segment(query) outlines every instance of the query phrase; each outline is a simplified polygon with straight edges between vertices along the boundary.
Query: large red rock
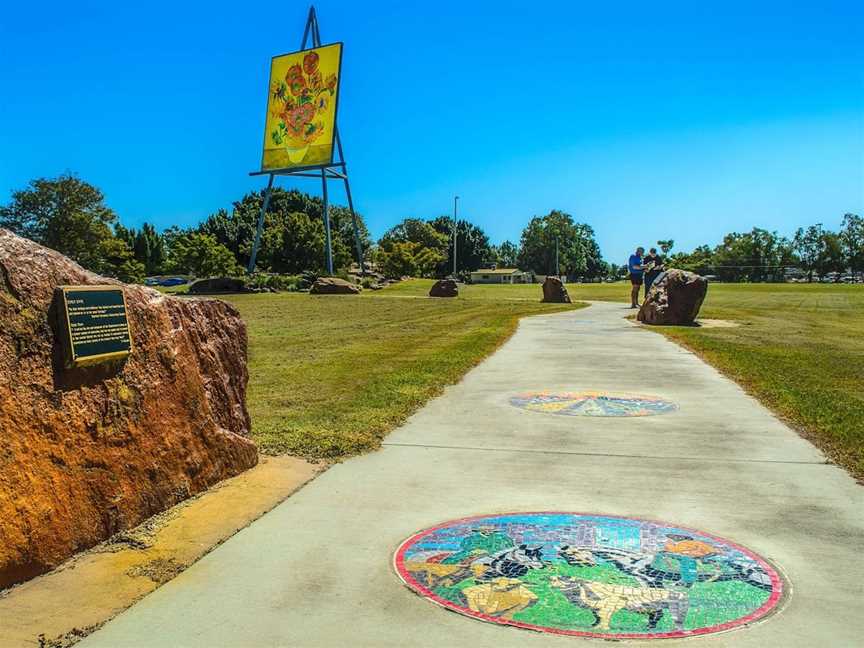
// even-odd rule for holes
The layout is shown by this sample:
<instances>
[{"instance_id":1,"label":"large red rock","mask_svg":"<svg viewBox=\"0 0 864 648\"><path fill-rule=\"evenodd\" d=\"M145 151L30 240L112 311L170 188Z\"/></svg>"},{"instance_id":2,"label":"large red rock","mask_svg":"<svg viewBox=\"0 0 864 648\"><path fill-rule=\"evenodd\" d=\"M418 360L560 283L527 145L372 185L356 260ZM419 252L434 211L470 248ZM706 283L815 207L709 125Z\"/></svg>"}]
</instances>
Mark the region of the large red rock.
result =
<instances>
[{"instance_id":1,"label":"large red rock","mask_svg":"<svg viewBox=\"0 0 864 648\"><path fill-rule=\"evenodd\" d=\"M234 307L220 301L171 298L143 286L124 285L88 272L64 256L0 228L0 504L0 588L51 569L73 554L256 464L258 451L248 437L251 422L244 402L247 379L245 326ZM124 286L134 351L124 363L69 370L63 368L52 303L56 285L121 284Z\"/></svg>"},{"instance_id":2,"label":"large red rock","mask_svg":"<svg viewBox=\"0 0 864 648\"><path fill-rule=\"evenodd\" d=\"M543 297L542 302L555 303L572 303L568 291L559 278L550 275L546 277L542 285Z\"/></svg>"},{"instance_id":3,"label":"large red rock","mask_svg":"<svg viewBox=\"0 0 864 648\"><path fill-rule=\"evenodd\" d=\"M345 294L357 294L361 292L361 287L348 281L335 277L321 277L316 280L310 289L310 294L332 295Z\"/></svg>"},{"instance_id":4,"label":"large red rock","mask_svg":"<svg viewBox=\"0 0 864 648\"><path fill-rule=\"evenodd\" d=\"M458 295L458 286L455 280L448 279L435 281L429 292L430 297L446 298L457 297Z\"/></svg>"},{"instance_id":5,"label":"large red rock","mask_svg":"<svg viewBox=\"0 0 864 648\"><path fill-rule=\"evenodd\" d=\"M637 315L638 321L653 325L692 325L698 314L707 292L708 281L703 277L694 273L677 269L672 269L660 274L654 282Z\"/></svg>"}]
</instances>

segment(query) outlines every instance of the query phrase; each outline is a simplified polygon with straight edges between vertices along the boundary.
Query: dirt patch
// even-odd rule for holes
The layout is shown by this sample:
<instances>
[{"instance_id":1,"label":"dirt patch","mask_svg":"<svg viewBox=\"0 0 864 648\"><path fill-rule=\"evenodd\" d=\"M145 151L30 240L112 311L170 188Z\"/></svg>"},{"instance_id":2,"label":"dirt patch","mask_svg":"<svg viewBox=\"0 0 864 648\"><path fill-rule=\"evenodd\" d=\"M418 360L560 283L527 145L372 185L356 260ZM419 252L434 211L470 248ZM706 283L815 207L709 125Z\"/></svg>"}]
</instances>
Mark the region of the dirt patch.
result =
<instances>
[{"instance_id":1,"label":"dirt patch","mask_svg":"<svg viewBox=\"0 0 864 648\"><path fill-rule=\"evenodd\" d=\"M134 577L144 576L148 578L159 585L164 584L186 569L187 565L176 562L173 558L164 559L158 558L132 568L125 573L129 576Z\"/></svg>"},{"instance_id":2,"label":"dirt patch","mask_svg":"<svg viewBox=\"0 0 864 648\"><path fill-rule=\"evenodd\" d=\"M326 468L326 464L314 464L294 457L263 457L258 466L164 512L150 518L137 527L118 533L99 545L68 560L55 570L0 593L0 624L3 648L67 648L178 574L237 532L273 508Z\"/></svg>"},{"instance_id":3,"label":"dirt patch","mask_svg":"<svg viewBox=\"0 0 864 648\"><path fill-rule=\"evenodd\" d=\"M696 324L702 328L731 328L740 327L741 323L736 321L717 319L697 319Z\"/></svg>"}]
</instances>

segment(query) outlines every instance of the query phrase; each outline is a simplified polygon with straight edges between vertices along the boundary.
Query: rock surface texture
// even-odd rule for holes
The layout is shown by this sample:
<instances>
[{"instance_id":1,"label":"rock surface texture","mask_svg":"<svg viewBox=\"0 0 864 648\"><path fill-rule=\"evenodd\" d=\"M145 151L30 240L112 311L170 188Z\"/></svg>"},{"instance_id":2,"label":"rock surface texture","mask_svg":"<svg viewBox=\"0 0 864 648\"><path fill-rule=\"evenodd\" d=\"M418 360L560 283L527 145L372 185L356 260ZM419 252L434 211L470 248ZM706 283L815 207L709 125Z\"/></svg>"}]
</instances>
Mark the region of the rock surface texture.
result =
<instances>
[{"instance_id":1,"label":"rock surface texture","mask_svg":"<svg viewBox=\"0 0 864 648\"><path fill-rule=\"evenodd\" d=\"M250 420L244 401L247 381L245 325L233 307L220 301L171 298L143 286L127 285L88 272L64 256L0 228L0 504L0 588L51 569L77 551L85 549L257 463L257 450L249 438ZM124 287L134 350L125 362L77 369L64 369L52 293L58 285L116 284Z\"/></svg>"},{"instance_id":2,"label":"rock surface texture","mask_svg":"<svg viewBox=\"0 0 864 648\"><path fill-rule=\"evenodd\" d=\"M558 277L547 276L542 286L543 294L542 302L555 303L572 303L565 286Z\"/></svg>"},{"instance_id":3,"label":"rock surface texture","mask_svg":"<svg viewBox=\"0 0 864 648\"><path fill-rule=\"evenodd\" d=\"M654 282L637 315L638 321L648 324L659 325L688 325L694 323L707 292L708 281L703 277L691 272L675 269L671 269L661 274Z\"/></svg>"},{"instance_id":4,"label":"rock surface texture","mask_svg":"<svg viewBox=\"0 0 864 648\"><path fill-rule=\"evenodd\" d=\"M334 277L321 277L314 282L310 289L310 294L357 294L361 292L362 288L357 285L342 279Z\"/></svg>"},{"instance_id":5,"label":"rock surface texture","mask_svg":"<svg viewBox=\"0 0 864 648\"><path fill-rule=\"evenodd\" d=\"M439 280L434 283L429 292L430 297L458 297L458 284L453 280L445 279L443 280Z\"/></svg>"}]
</instances>

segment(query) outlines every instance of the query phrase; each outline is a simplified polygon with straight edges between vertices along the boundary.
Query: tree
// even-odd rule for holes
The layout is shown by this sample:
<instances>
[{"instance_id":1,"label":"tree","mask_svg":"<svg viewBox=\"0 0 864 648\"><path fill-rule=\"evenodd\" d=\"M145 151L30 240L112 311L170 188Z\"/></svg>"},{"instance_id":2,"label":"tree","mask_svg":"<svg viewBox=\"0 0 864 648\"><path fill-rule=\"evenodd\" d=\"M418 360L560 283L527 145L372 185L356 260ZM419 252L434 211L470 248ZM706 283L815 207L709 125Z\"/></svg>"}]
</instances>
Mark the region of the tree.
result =
<instances>
[{"instance_id":1,"label":"tree","mask_svg":"<svg viewBox=\"0 0 864 648\"><path fill-rule=\"evenodd\" d=\"M116 278L128 283L142 283L145 276L145 265L137 261L125 240L118 237L112 237L103 240L100 244L98 252L99 256L99 264L95 271L103 275Z\"/></svg>"},{"instance_id":2,"label":"tree","mask_svg":"<svg viewBox=\"0 0 864 648\"><path fill-rule=\"evenodd\" d=\"M169 269L173 272L190 274L196 277L202 278L218 276L230 276L242 273L242 269L238 266L235 257L228 248L218 242L212 235L195 232L188 232L177 236L172 241L168 261Z\"/></svg>"},{"instance_id":3,"label":"tree","mask_svg":"<svg viewBox=\"0 0 864 648\"><path fill-rule=\"evenodd\" d=\"M456 274L462 274L479 269L491 258L491 248L488 237L482 229L466 220L461 219L456 222ZM453 219L448 216L440 216L430 222L432 226L439 234L447 239L446 258L438 267L437 272L438 276L445 276L453 272Z\"/></svg>"},{"instance_id":4,"label":"tree","mask_svg":"<svg viewBox=\"0 0 864 648\"><path fill-rule=\"evenodd\" d=\"M572 216L558 210L554 210L544 217L533 217L522 233L519 257L519 267L540 274L554 274L561 272L569 276L598 277L608 270L603 261L591 227L586 224L574 223ZM556 245L557 251L558 266L556 269Z\"/></svg>"},{"instance_id":5,"label":"tree","mask_svg":"<svg viewBox=\"0 0 864 648\"><path fill-rule=\"evenodd\" d=\"M824 233L821 222L818 224L809 226L806 230L800 227L796 232L793 239L793 249L798 255L800 267L807 273L808 282L812 282L814 272L817 271L820 265L820 257L823 253L824 237Z\"/></svg>"},{"instance_id":6,"label":"tree","mask_svg":"<svg viewBox=\"0 0 864 648\"><path fill-rule=\"evenodd\" d=\"M666 263L667 267L673 267L703 275L712 274L714 260L714 253L708 245L697 246L691 253L679 252L671 256Z\"/></svg>"},{"instance_id":7,"label":"tree","mask_svg":"<svg viewBox=\"0 0 864 648\"><path fill-rule=\"evenodd\" d=\"M786 239L773 232L759 228L753 228L751 232L743 233L732 232L724 236L723 242L714 249L712 263L716 274L724 281L739 281L762 282L781 278L784 266L793 264L793 259L790 244Z\"/></svg>"},{"instance_id":8,"label":"tree","mask_svg":"<svg viewBox=\"0 0 864 648\"><path fill-rule=\"evenodd\" d=\"M419 244L412 242L392 242L385 248L378 249L377 262L381 271L386 277L397 278L404 276L416 276L418 268L414 253L419 249Z\"/></svg>"},{"instance_id":9,"label":"tree","mask_svg":"<svg viewBox=\"0 0 864 648\"><path fill-rule=\"evenodd\" d=\"M234 254L238 263L244 267L248 266L260 211L266 191L249 192L240 200L233 203L232 212L222 209L209 216L199 227L199 232L211 235ZM308 219L322 223L321 230L323 235L323 200L293 189L287 191L278 187L273 189L265 218L262 239L267 236L271 228L284 226L289 214L304 213ZM336 260L335 248L338 242L349 255L347 262L356 257L356 251L353 221L346 207L331 205L328 210L334 249L334 267L340 267ZM370 236L361 215L357 214L361 243L364 252L370 248ZM256 266L268 268L267 259L259 255L256 259ZM281 233L272 236L282 237ZM322 256L324 242L322 238Z\"/></svg>"},{"instance_id":10,"label":"tree","mask_svg":"<svg viewBox=\"0 0 864 648\"><path fill-rule=\"evenodd\" d=\"M844 253L841 237L837 233L825 231L822 236L822 243L817 265L817 269L820 276L824 276L829 273L836 273L835 278L835 282L839 282L841 278L842 273L846 268L846 259Z\"/></svg>"},{"instance_id":11,"label":"tree","mask_svg":"<svg viewBox=\"0 0 864 648\"><path fill-rule=\"evenodd\" d=\"M297 274L306 271L324 273L326 266L325 241L325 230L322 221L302 212L293 212L286 215L280 213L268 214L270 226L265 229L260 253L261 265L270 268L273 272ZM334 236L331 243L334 268L345 268L351 261L351 252L342 239Z\"/></svg>"},{"instance_id":12,"label":"tree","mask_svg":"<svg viewBox=\"0 0 864 648\"><path fill-rule=\"evenodd\" d=\"M664 257L668 255L674 246L674 239L669 239L667 240L658 240L657 245L659 246Z\"/></svg>"},{"instance_id":13,"label":"tree","mask_svg":"<svg viewBox=\"0 0 864 648\"><path fill-rule=\"evenodd\" d=\"M13 192L11 203L0 208L0 226L5 227L18 234L62 253L87 268L98 272L101 264L100 251L105 242L113 238L111 227L116 222L116 215L104 202L104 196L99 189L68 173L53 179L42 178L31 181L28 188Z\"/></svg>"},{"instance_id":14,"label":"tree","mask_svg":"<svg viewBox=\"0 0 864 648\"><path fill-rule=\"evenodd\" d=\"M517 245L505 239L499 246L492 246L491 251L494 261L498 267L507 268L516 268L518 264L519 249Z\"/></svg>"},{"instance_id":15,"label":"tree","mask_svg":"<svg viewBox=\"0 0 864 648\"><path fill-rule=\"evenodd\" d=\"M849 268L853 273L857 272L864 273L864 218L855 214L847 213L844 216L840 233L840 241L844 248L845 258Z\"/></svg>"},{"instance_id":16,"label":"tree","mask_svg":"<svg viewBox=\"0 0 864 648\"><path fill-rule=\"evenodd\" d=\"M400 265L405 269L411 266L411 272L403 272L398 276L407 275L426 277L435 277L438 273L438 269L445 264L447 257L448 238L435 229L429 222L409 217L387 231L379 242L379 247L392 273L388 276L397 276L393 274ZM393 258L387 256L393 253L393 245L411 243L413 248L400 247ZM413 260L409 263L406 258L410 254Z\"/></svg>"}]
</instances>

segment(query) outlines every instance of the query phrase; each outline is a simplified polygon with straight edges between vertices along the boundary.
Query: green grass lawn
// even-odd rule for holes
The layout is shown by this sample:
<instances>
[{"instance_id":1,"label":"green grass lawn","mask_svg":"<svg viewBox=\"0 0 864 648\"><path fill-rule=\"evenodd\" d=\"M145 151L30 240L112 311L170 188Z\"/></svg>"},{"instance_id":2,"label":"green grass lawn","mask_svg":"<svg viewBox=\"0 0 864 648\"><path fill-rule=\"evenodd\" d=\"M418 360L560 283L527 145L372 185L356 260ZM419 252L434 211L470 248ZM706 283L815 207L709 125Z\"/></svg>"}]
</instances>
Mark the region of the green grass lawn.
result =
<instances>
[{"instance_id":1,"label":"green grass lawn","mask_svg":"<svg viewBox=\"0 0 864 648\"><path fill-rule=\"evenodd\" d=\"M541 304L536 293L534 300L489 300L470 293L455 299L425 299L431 281L416 280L379 292L365 291L361 296L315 296L293 293L234 295L222 297L238 307L249 328L249 375L248 404L253 423L253 436L264 453L289 453L311 458L341 458L377 448L385 435L447 385L454 382L507 339L522 316L561 311L574 306Z\"/></svg>"}]
</instances>

